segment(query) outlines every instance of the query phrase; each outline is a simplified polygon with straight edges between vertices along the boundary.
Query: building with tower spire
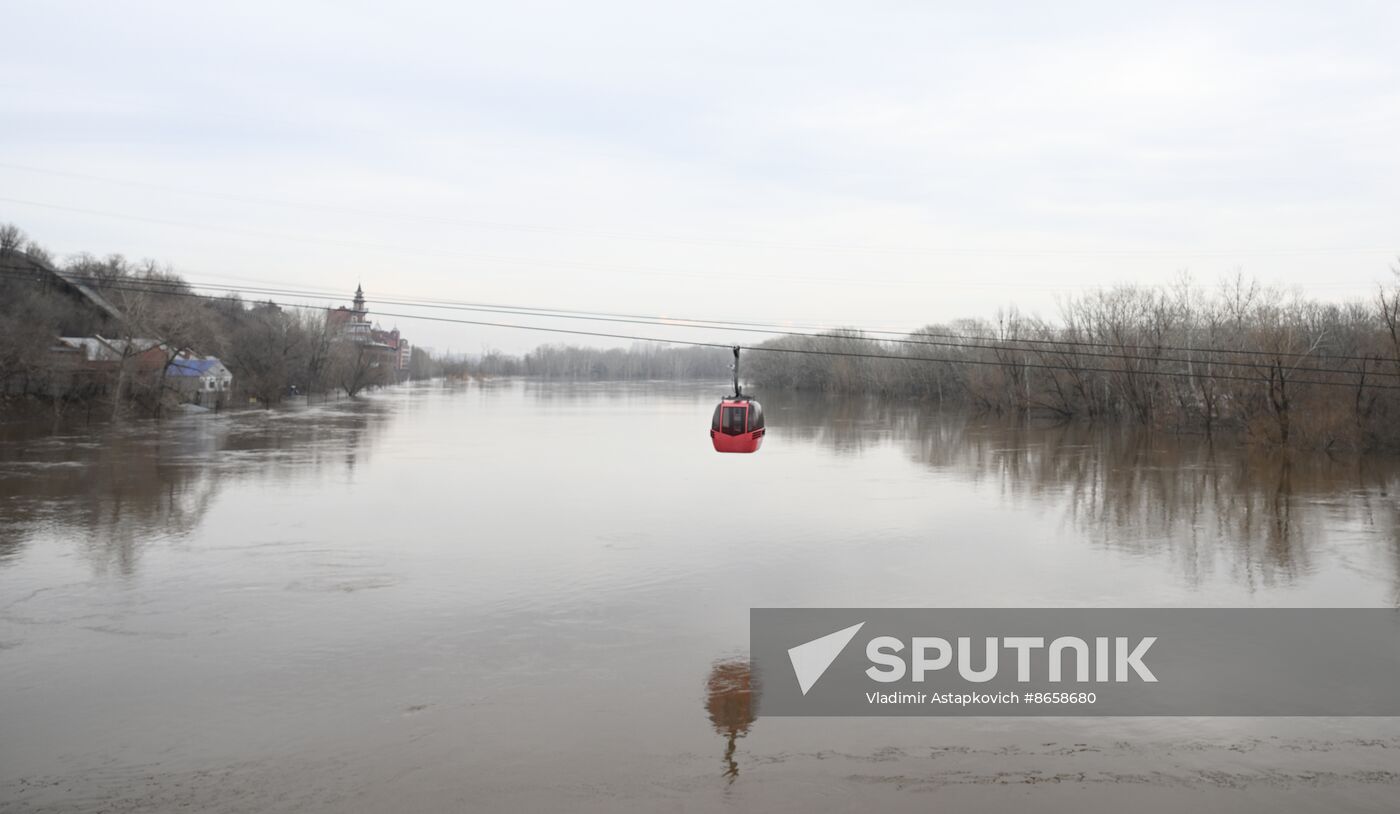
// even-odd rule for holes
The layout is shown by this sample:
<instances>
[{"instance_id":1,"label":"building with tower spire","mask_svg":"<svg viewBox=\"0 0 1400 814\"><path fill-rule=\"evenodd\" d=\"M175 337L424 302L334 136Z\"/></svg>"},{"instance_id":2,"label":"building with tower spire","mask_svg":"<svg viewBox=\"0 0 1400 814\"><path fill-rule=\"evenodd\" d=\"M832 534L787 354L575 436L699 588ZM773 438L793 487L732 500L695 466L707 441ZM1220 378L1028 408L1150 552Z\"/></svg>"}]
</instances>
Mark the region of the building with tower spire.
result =
<instances>
[{"instance_id":1,"label":"building with tower spire","mask_svg":"<svg viewBox=\"0 0 1400 814\"><path fill-rule=\"evenodd\" d=\"M410 370L411 346L407 339L401 336L397 327L387 331L381 329L370 320L362 285L357 285L350 309L342 305L327 314L328 323L338 339L367 345L383 357L380 363L393 370L395 379L406 379Z\"/></svg>"},{"instance_id":2,"label":"building with tower spire","mask_svg":"<svg viewBox=\"0 0 1400 814\"><path fill-rule=\"evenodd\" d=\"M368 313L362 286L357 285L350 309L342 305L328 314L328 321L339 336L364 343L370 340L374 325L368 320Z\"/></svg>"}]
</instances>

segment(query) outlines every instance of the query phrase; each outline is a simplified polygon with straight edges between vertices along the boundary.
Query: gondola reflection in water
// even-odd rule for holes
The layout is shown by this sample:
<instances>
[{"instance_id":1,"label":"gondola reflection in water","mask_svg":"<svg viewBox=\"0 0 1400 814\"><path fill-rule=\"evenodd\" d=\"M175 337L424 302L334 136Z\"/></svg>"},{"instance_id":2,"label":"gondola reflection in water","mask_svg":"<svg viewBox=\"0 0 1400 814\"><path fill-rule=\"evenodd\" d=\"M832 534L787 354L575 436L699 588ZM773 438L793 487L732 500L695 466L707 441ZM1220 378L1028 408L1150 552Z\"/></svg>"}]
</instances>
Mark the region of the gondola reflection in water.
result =
<instances>
[{"instance_id":1,"label":"gondola reflection in water","mask_svg":"<svg viewBox=\"0 0 1400 814\"><path fill-rule=\"evenodd\" d=\"M710 720L717 732L726 738L723 776L732 784L739 772L735 756L737 739L746 735L757 717L753 696L753 685L749 660L740 658L716 662L712 667L706 686L706 707Z\"/></svg>"}]
</instances>

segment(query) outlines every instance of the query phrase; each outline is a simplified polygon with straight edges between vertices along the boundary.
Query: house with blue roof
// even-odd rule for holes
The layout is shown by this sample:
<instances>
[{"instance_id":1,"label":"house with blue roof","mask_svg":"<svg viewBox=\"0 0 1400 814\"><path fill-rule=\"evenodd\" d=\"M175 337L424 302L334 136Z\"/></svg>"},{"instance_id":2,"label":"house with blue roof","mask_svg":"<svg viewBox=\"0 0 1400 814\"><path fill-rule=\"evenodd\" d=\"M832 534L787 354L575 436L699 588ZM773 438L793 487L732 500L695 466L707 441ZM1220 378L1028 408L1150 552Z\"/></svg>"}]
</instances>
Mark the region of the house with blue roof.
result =
<instances>
[{"instance_id":1,"label":"house with blue roof","mask_svg":"<svg viewBox=\"0 0 1400 814\"><path fill-rule=\"evenodd\" d=\"M196 404L215 404L225 401L231 388L232 374L216 357L198 357L186 354L182 354L169 362L166 371L167 382L186 395Z\"/></svg>"}]
</instances>

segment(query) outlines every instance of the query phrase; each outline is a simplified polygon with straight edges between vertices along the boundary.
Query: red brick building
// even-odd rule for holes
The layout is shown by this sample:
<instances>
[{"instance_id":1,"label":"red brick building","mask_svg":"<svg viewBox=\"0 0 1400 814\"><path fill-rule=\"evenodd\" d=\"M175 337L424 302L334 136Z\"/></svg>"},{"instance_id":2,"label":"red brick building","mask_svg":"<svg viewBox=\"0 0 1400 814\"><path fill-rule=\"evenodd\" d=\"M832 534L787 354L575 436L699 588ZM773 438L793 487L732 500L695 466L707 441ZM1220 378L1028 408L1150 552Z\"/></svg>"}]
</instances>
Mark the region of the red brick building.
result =
<instances>
[{"instance_id":1,"label":"red brick building","mask_svg":"<svg viewBox=\"0 0 1400 814\"><path fill-rule=\"evenodd\" d=\"M357 286L351 307L342 306L328 313L328 322L340 338L371 345L382 350L386 361L392 368L399 379L406 378L410 369L411 347L407 339L401 336L397 327L387 331L380 328L369 320L365 297L361 286Z\"/></svg>"}]
</instances>

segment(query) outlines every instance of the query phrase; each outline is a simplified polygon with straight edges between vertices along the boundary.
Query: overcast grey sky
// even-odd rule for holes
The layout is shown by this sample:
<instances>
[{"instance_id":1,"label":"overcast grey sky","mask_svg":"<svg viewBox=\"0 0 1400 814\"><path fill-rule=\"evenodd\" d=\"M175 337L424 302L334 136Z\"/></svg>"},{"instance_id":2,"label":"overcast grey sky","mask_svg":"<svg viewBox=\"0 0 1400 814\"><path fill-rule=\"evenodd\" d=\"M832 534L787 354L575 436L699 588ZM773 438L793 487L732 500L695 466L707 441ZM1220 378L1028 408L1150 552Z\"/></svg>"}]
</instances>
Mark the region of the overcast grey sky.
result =
<instances>
[{"instance_id":1,"label":"overcast grey sky","mask_svg":"<svg viewBox=\"0 0 1400 814\"><path fill-rule=\"evenodd\" d=\"M385 294L689 316L907 328L1010 306L1053 317L1057 296L1122 281L1167 284L1183 269L1207 284L1235 269L1330 300L1369 295L1400 252L1400 3L667 3L405 2L76 3L48 1L6 3L0 77L0 214L60 255L84 250L166 260L194 281L252 282ZM471 351L490 345L518 352L547 337L386 317L420 344Z\"/></svg>"}]
</instances>

